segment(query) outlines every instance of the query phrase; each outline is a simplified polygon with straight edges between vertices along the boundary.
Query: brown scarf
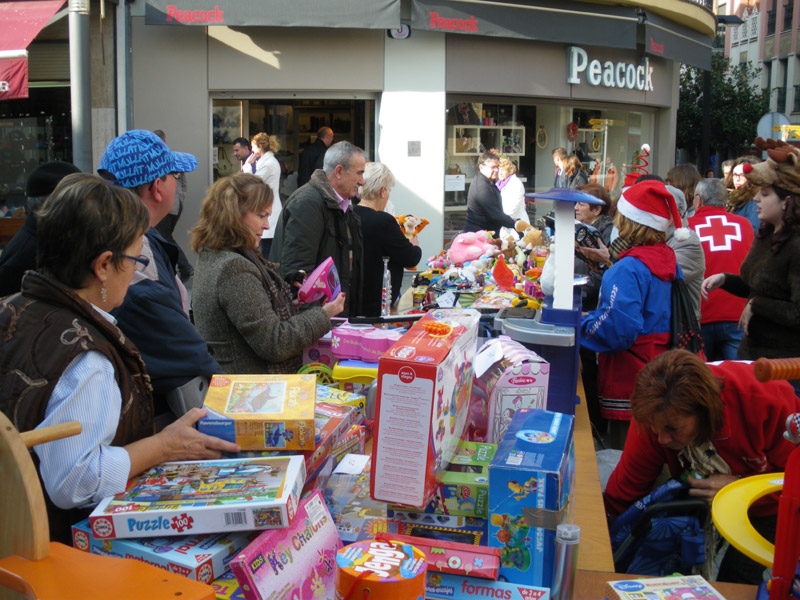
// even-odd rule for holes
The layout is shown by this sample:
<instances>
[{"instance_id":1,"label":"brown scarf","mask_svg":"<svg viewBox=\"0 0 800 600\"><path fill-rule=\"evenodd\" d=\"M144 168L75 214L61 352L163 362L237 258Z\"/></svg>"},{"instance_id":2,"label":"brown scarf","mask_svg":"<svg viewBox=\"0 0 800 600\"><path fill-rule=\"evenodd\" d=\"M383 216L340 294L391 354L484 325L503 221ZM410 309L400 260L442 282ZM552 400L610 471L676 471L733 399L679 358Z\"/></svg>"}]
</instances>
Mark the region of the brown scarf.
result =
<instances>
[{"instance_id":1,"label":"brown scarf","mask_svg":"<svg viewBox=\"0 0 800 600\"><path fill-rule=\"evenodd\" d=\"M746 204L755 197L758 188L749 184L746 184L739 188L732 190L729 195L728 201L725 208L727 212L733 212Z\"/></svg>"},{"instance_id":2,"label":"brown scarf","mask_svg":"<svg viewBox=\"0 0 800 600\"><path fill-rule=\"evenodd\" d=\"M270 298L275 312L282 322L297 314L297 309L292 301L291 290L288 284L281 278L276 265L266 260L259 250L251 248L240 248L235 250L257 267L262 279L262 285Z\"/></svg>"}]
</instances>

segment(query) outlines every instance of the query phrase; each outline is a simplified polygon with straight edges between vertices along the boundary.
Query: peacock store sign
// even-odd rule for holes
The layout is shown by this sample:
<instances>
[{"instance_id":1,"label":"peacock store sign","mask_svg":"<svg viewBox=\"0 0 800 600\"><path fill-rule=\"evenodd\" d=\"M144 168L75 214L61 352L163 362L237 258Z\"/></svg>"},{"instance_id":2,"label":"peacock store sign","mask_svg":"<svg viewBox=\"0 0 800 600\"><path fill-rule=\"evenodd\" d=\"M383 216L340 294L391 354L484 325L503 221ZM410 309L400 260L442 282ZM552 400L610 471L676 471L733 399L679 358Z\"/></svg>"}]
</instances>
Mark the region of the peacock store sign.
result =
<instances>
[{"instance_id":1,"label":"peacock store sign","mask_svg":"<svg viewBox=\"0 0 800 600\"><path fill-rule=\"evenodd\" d=\"M602 61L595 59L590 60L586 51L581 47L571 46L567 48L568 58L568 73L567 84L581 84L583 76L589 85L611 88L618 88L643 91L654 91L652 78L653 70L648 57L643 57L638 65L622 61L616 62L610 60Z\"/></svg>"}]
</instances>

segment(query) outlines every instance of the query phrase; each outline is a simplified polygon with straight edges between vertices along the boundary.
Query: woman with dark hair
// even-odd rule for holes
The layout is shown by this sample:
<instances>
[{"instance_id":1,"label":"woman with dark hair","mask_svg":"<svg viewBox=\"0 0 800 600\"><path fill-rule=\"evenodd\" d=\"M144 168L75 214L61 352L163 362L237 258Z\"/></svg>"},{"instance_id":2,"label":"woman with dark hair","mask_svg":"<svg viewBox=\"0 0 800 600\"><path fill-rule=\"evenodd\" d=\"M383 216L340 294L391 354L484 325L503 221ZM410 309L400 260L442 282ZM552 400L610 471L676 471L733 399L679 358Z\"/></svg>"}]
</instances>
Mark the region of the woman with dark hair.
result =
<instances>
[{"instance_id":1,"label":"woman with dark hair","mask_svg":"<svg viewBox=\"0 0 800 600\"><path fill-rule=\"evenodd\" d=\"M711 290L718 288L747 299L739 324L744 333L738 354L742 358L754 360L760 357L781 358L800 356L800 169L797 164L800 157L796 149L790 147L784 152L770 151L770 157L766 162L744 165L744 172L750 185L759 190L755 198L758 217L761 223L749 252L741 266L740 274L720 273L707 278L703 283L702 290L705 298ZM800 393L800 380L792 383Z\"/></svg>"},{"instance_id":2,"label":"woman with dark hair","mask_svg":"<svg viewBox=\"0 0 800 600\"><path fill-rule=\"evenodd\" d=\"M219 180L213 184L202 204L200 218L195 228L190 232L192 249L199 254L193 288L193 303L195 323L218 362L227 373L295 373L302 366L301 357L303 348L313 343L331 329L330 318L343 311L344 293L321 307L314 307L299 313L293 301L290 288L280 275L276 265L266 260L258 250L262 232L268 229L273 196L270 188L255 175L240 173Z\"/></svg>"},{"instance_id":3,"label":"woman with dark hair","mask_svg":"<svg viewBox=\"0 0 800 600\"><path fill-rule=\"evenodd\" d=\"M0 351L0 407L20 432L75 420L82 422L81 434L35 447L43 486L46 491L51 537L63 541L71 540L70 525L86 515L70 510L125 490L127 479L163 461L218 458L221 451L238 451L238 446L197 432L192 425L208 411L195 408L160 432L155 434L152 389L140 353L119 329L109 312L122 303L135 271L144 269L150 261L141 255L143 234L149 228L149 212L134 193L90 174L73 174L64 178L39 210L37 218L37 270L25 273L21 292L5 299L0 306L0 328L4 341Z\"/></svg>"},{"instance_id":4,"label":"woman with dark hair","mask_svg":"<svg viewBox=\"0 0 800 600\"><path fill-rule=\"evenodd\" d=\"M746 165L755 165L761 162L756 156L744 156L736 159L730 173L730 185L725 184L730 189L728 202L725 209L729 212L747 218L751 223L756 232L760 225L754 200L755 195L758 191L757 186L751 184L745 174Z\"/></svg>"},{"instance_id":5,"label":"woman with dark hair","mask_svg":"<svg viewBox=\"0 0 800 600\"><path fill-rule=\"evenodd\" d=\"M699 357L685 350L672 350L658 356L639 372L631 398L633 420L620 461L611 475L604 493L605 506L609 515L616 516L651 491L665 465L674 479L684 474L691 495L711 501L721 488L744 476L783 471L794 445L783 438L787 416L800 411L800 401L785 381L760 382L755 379L752 365L736 361L728 361L706 364ZM733 565L720 571L721 580L752 579L739 557ZM768 517L756 527L774 530L776 505L772 503L754 507L752 513ZM754 578L761 571L756 565Z\"/></svg>"}]
</instances>

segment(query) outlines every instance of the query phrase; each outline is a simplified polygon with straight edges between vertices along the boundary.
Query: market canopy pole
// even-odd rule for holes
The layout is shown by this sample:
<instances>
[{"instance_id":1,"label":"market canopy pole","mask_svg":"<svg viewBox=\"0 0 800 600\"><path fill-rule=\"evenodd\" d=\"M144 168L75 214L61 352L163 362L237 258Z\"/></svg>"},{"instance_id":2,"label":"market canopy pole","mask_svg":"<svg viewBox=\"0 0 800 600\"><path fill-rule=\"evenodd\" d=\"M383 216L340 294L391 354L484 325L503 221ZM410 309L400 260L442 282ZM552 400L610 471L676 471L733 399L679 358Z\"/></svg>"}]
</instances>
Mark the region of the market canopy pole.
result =
<instances>
[{"instance_id":1,"label":"market canopy pole","mask_svg":"<svg viewBox=\"0 0 800 600\"><path fill-rule=\"evenodd\" d=\"M92 155L91 100L91 89L89 47L89 0L69 0L69 27L70 73L72 123L72 136L73 164L87 174L93 172Z\"/></svg>"}]
</instances>

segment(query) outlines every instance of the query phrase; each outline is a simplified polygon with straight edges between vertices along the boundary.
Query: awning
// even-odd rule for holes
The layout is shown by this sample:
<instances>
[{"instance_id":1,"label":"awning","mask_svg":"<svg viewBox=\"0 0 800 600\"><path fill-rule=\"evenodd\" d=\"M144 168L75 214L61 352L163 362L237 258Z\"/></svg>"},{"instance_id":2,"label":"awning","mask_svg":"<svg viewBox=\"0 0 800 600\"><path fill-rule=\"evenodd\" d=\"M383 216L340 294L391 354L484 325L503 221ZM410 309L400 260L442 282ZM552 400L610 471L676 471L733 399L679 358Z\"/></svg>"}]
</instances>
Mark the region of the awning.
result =
<instances>
[{"instance_id":1,"label":"awning","mask_svg":"<svg viewBox=\"0 0 800 600\"><path fill-rule=\"evenodd\" d=\"M64 4L64 0L29 0L25 1L0 1L0 100L8 100L28 97L27 53L27 47L55 14Z\"/></svg>"},{"instance_id":2,"label":"awning","mask_svg":"<svg viewBox=\"0 0 800 600\"><path fill-rule=\"evenodd\" d=\"M412 29L462 34L516 38L628 49L635 49L637 38L637 16L634 8L606 5L595 5L567 0L545 0L532 5L513 1L435 0L412 0Z\"/></svg>"},{"instance_id":3,"label":"awning","mask_svg":"<svg viewBox=\"0 0 800 600\"><path fill-rule=\"evenodd\" d=\"M268 3L261 0L208 0L201 2L194 0L146 0L145 22L149 25L242 26L312 27L375 29L395 29L400 27L400 0L272 0Z\"/></svg>"},{"instance_id":4,"label":"awning","mask_svg":"<svg viewBox=\"0 0 800 600\"><path fill-rule=\"evenodd\" d=\"M647 54L663 57L707 70L711 69L711 56L713 40L702 34L689 29L679 24L669 21L664 18L649 11L645 10L645 50Z\"/></svg>"}]
</instances>

